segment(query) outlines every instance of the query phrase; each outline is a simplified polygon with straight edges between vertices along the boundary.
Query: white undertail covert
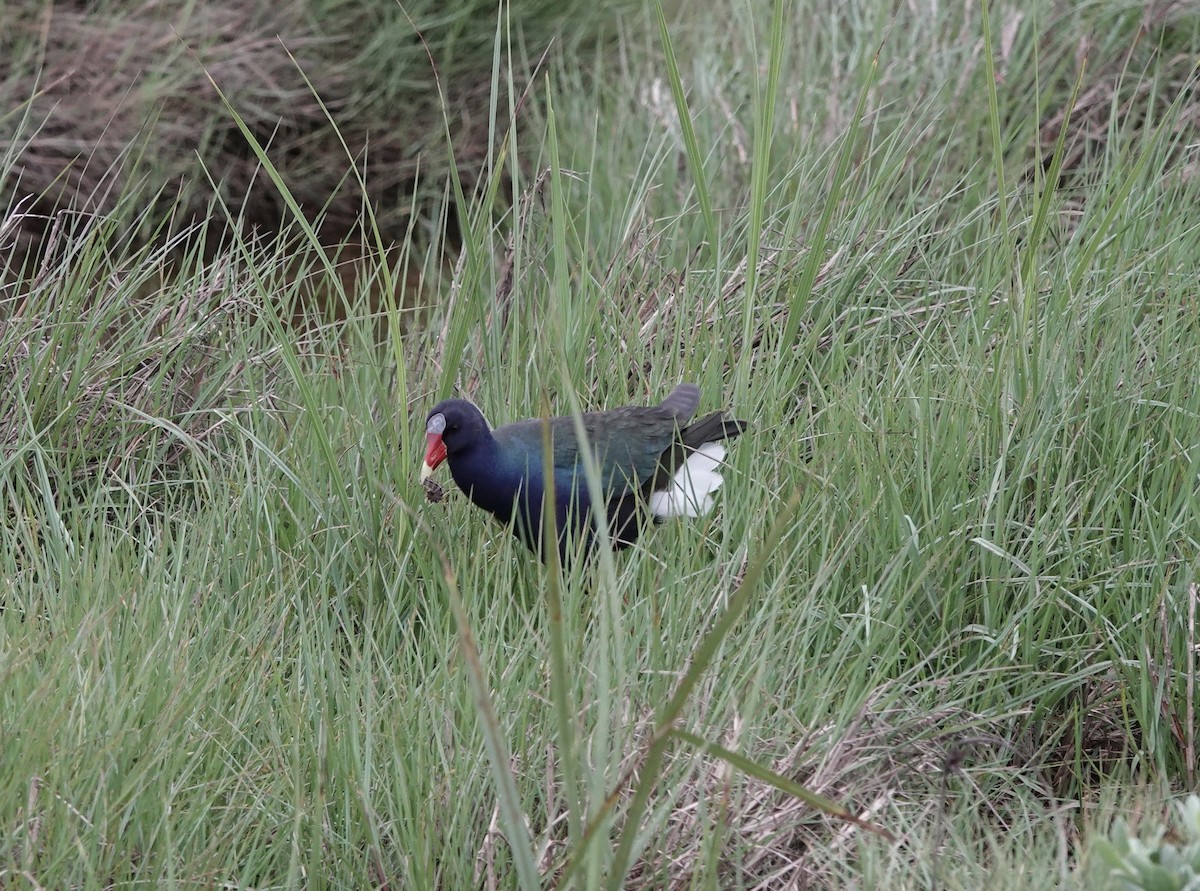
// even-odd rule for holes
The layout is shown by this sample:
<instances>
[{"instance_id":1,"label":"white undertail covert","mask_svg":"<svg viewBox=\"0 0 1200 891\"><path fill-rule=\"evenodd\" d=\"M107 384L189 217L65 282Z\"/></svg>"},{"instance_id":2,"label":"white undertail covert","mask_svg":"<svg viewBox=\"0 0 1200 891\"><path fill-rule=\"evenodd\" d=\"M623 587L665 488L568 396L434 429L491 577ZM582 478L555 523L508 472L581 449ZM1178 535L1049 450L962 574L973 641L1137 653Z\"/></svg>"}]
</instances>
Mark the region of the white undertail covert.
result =
<instances>
[{"instance_id":1,"label":"white undertail covert","mask_svg":"<svg viewBox=\"0 0 1200 891\"><path fill-rule=\"evenodd\" d=\"M713 507L715 491L723 484L723 479L718 471L726 453L724 446L715 442L701 444L674 473L670 486L664 490L651 493L649 500L650 511L655 517L664 518L676 516L698 517L706 513Z\"/></svg>"}]
</instances>

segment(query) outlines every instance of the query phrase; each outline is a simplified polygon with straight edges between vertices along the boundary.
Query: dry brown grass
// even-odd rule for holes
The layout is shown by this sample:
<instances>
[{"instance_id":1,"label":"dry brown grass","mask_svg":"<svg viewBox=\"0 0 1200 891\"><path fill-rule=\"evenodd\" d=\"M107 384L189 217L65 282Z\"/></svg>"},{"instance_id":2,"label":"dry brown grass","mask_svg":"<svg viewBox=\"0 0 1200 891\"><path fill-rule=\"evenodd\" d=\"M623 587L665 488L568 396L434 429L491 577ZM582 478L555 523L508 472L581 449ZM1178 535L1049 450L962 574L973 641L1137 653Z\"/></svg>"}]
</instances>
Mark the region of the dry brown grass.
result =
<instances>
[{"instance_id":1,"label":"dry brown grass","mask_svg":"<svg viewBox=\"0 0 1200 891\"><path fill-rule=\"evenodd\" d=\"M1194 87L1195 60L1190 35L1198 25L1195 6L1174 0L1147 0L1138 6L1113 7L1108 16L1125 18L1124 27L1105 22L1106 28L1088 33L1075 22L1079 6L1071 3L1060 3L1046 33L1066 27L1083 33L1067 66L1072 73L1083 72L1079 93L1072 107L1047 108L1040 126L1041 148L1046 166L1065 125L1062 167L1064 177L1087 173L1103 155L1107 142L1121 134L1136 134L1144 140L1175 103L1180 107L1171 117L1174 135L1185 134L1200 125L1200 105ZM1023 14L1015 13L1005 24L1006 35L1027 24ZM1042 42L1045 53L1053 53L1057 44L1048 36ZM1152 69L1158 73L1155 77L1144 76ZM1057 61L1048 56L1050 67ZM1097 34L1106 35L1103 44ZM1093 15L1103 14L1102 6Z\"/></svg>"},{"instance_id":2,"label":"dry brown grass","mask_svg":"<svg viewBox=\"0 0 1200 891\"><path fill-rule=\"evenodd\" d=\"M317 225L325 243L340 243L363 218L364 200L369 201L386 243L404 241L417 181L438 183L449 169L442 108L429 69L424 75L430 87L386 108L363 108L342 36L317 34L302 2L271 4L219 2L183 8L152 0L98 12L85 5L10 3L0 14L0 57L0 95L15 112L0 119L0 153L15 156L13 176L0 183L0 207L32 199L17 235L24 249L43 247L54 215L63 208L109 215L139 183L147 233L161 237L164 219L173 233L209 229L209 237L225 230L224 215L214 205L215 198L231 210L243 231L277 232L290 214L217 90L263 146L306 216ZM450 122L461 175L470 190L487 143L487 110L480 83L450 83ZM351 172L355 166L370 187L367 199ZM26 58L17 58L16 47L26 48Z\"/></svg>"},{"instance_id":3,"label":"dry brown grass","mask_svg":"<svg viewBox=\"0 0 1200 891\"><path fill-rule=\"evenodd\" d=\"M997 776L1022 777L1051 812L1057 800L1043 763L1047 753L1028 741L1013 741L1012 734L1022 715L986 718L952 705L931 712L897 706L893 689L886 686L876 692L848 725L831 722L815 725L789 739L748 740L736 716L720 742L813 792L843 804L860 819L895 831L898 814L907 826L923 826L935 836L948 831L951 814L974 811L1000 832L1028 818L1019 802L1012 800ZM740 773L719 759L699 756L684 746L677 751L677 781L659 792L671 800L656 846L643 852L626 878L627 889L687 889L716 870L719 886L771 891L842 888L844 864L858 858L863 840L880 840L856 826L830 817L762 780ZM564 797L548 769L543 797L547 807L538 847L543 871L553 873L555 863L566 851ZM477 858L481 886L494 889L496 844L504 844L495 824ZM900 829L893 856L903 859L920 858L927 839L907 839ZM632 777L641 749L627 751L622 772ZM652 718L639 721L639 739L652 734ZM719 860L711 862L714 832L721 837Z\"/></svg>"}]
</instances>

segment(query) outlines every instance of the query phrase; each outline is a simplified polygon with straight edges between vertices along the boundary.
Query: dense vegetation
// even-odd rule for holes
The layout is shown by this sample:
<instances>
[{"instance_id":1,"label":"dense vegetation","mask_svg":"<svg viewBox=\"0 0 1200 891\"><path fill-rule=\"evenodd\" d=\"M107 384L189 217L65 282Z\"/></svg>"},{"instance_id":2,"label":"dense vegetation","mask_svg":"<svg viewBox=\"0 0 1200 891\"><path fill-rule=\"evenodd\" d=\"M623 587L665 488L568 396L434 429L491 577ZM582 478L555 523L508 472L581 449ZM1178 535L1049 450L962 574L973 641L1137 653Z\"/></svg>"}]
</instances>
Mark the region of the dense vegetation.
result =
<instances>
[{"instance_id":1,"label":"dense vegetation","mask_svg":"<svg viewBox=\"0 0 1200 891\"><path fill-rule=\"evenodd\" d=\"M252 10L267 31L216 31L207 4L160 44L164 5L22 3L0 7L0 249L0 357L6 376L0 395L0 887L777 888L1119 888L1104 840L1115 820L1152 838L1178 792L1196 788L1197 551L1200 546L1200 329L1195 80L1200 19L1181 4L1147 2L946 4L781 0L720 13L688 3L599 11L546 2L438 21L433 11L317 1ZM427 407L455 391L474 398L492 421L659 399L683 379L754 425L735 445L715 514L658 528L640 547L557 576L457 495L429 504L417 482ZM137 51L166 47L166 67L138 66L132 131L55 117L84 95L50 64L59 42L91 65L77 40L85 27L117 35L134 19L158 22ZM432 148L403 128L401 112L419 117ZM447 65L430 92L426 52Z\"/></svg>"}]
</instances>

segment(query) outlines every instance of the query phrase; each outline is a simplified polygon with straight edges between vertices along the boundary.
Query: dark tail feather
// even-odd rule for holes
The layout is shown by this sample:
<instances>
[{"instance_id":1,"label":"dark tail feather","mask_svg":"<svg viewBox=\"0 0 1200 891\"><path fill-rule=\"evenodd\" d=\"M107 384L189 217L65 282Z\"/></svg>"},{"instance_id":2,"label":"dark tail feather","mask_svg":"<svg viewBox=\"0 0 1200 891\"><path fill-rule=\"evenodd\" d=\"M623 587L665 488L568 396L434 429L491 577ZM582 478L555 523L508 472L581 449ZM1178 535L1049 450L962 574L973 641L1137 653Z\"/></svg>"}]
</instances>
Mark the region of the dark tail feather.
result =
<instances>
[{"instance_id":1,"label":"dark tail feather","mask_svg":"<svg viewBox=\"0 0 1200 891\"><path fill-rule=\"evenodd\" d=\"M747 422L727 417L724 411L717 411L702 418L682 430L680 434L680 438L684 446L694 450L705 443L734 438L744 432L748 426Z\"/></svg>"},{"instance_id":2,"label":"dark tail feather","mask_svg":"<svg viewBox=\"0 0 1200 891\"><path fill-rule=\"evenodd\" d=\"M706 443L735 438L748 428L747 422L728 417L724 411L717 411L702 418L680 431L679 438L671 449L663 454L656 472L644 487L646 493L662 490L669 485L675 472L686 460L689 454Z\"/></svg>"}]
</instances>

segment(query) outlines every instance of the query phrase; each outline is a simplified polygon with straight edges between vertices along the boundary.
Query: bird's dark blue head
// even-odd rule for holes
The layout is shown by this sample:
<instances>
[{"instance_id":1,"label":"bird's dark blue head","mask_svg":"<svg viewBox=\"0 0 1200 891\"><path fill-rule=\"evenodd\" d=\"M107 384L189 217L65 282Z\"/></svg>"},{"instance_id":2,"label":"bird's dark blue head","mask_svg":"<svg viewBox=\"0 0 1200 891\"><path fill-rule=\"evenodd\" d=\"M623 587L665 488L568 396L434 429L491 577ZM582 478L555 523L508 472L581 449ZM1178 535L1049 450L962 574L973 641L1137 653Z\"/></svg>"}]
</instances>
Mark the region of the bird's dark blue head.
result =
<instances>
[{"instance_id":1,"label":"bird's dark blue head","mask_svg":"<svg viewBox=\"0 0 1200 891\"><path fill-rule=\"evenodd\" d=\"M489 425L479 409L469 401L460 399L449 399L436 404L428 415L426 429L427 449L421 475L423 481L446 459L469 452L473 446L484 443L491 439Z\"/></svg>"}]
</instances>

